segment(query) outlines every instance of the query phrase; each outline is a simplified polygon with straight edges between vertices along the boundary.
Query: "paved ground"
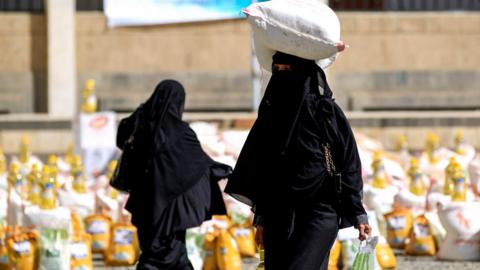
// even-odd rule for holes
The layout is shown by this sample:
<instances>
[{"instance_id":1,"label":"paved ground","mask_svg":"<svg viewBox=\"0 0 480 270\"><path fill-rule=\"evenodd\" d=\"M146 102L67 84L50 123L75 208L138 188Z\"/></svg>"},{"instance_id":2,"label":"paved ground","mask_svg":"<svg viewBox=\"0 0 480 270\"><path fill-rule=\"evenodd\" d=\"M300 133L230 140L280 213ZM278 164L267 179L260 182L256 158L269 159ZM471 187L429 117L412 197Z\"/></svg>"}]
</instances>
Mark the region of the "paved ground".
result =
<instances>
[{"instance_id":1,"label":"paved ground","mask_svg":"<svg viewBox=\"0 0 480 270\"><path fill-rule=\"evenodd\" d=\"M397 256L398 266L398 270L480 270L480 262L452 262L438 261L434 258L424 257L411 257ZM129 268L121 267L103 267L101 261L97 260L95 262L95 269L107 270L133 270L133 267ZM256 260L251 260L245 262L242 270L256 270L257 262Z\"/></svg>"}]
</instances>

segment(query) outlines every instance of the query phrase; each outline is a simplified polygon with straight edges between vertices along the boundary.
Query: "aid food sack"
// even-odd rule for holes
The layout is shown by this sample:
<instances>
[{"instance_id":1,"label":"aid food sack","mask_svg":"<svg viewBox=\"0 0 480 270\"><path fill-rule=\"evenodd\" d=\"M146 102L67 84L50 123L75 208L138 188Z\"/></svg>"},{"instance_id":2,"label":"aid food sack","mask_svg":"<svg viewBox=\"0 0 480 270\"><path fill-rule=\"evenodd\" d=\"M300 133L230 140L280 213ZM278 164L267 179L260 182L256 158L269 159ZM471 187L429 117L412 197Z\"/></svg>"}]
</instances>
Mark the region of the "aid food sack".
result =
<instances>
[{"instance_id":1,"label":"aid food sack","mask_svg":"<svg viewBox=\"0 0 480 270\"><path fill-rule=\"evenodd\" d=\"M106 253L105 259L106 265L113 266L131 266L135 264L138 258L139 254L139 245L137 235L137 230L135 226L124 224L115 224L112 228L112 232L111 241L110 245Z\"/></svg>"},{"instance_id":2,"label":"aid food sack","mask_svg":"<svg viewBox=\"0 0 480 270\"><path fill-rule=\"evenodd\" d=\"M272 56L277 51L297 56L305 59L316 60L326 59L330 61L322 61L322 67L328 66L335 59L337 52L341 51L345 48L345 44L340 40L340 23L335 13L328 6L317 0L275 0L259 3L255 3L243 10L247 18L253 29L255 50L260 64L265 70L271 70Z\"/></svg>"},{"instance_id":3,"label":"aid food sack","mask_svg":"<svg viewBox=\"0 0 480 270\"><path fill-rule=\"evenodd\" d=\"M447 233L446 237L441 245L437 256L439 259L450 260L480 260L480 221L479 217L480 202L453 202L445 206L439 208L438 213L441 222Z\"/></svg>"}]
</instances>

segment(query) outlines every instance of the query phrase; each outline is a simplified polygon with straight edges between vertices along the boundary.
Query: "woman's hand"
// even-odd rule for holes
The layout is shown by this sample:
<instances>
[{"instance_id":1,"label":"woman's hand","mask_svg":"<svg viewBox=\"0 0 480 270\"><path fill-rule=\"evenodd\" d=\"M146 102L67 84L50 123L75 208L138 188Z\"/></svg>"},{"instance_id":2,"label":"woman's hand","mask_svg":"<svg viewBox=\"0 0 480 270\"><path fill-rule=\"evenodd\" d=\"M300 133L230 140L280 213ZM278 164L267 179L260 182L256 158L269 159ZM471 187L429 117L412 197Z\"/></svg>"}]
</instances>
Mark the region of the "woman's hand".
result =
<instances>
[{"instance_id":1,"label":"woman's hand","mask_svg":"<svg viewBox=\"0 0 480 270\"><path fill-rule=\"evenodd\" d=\"M359 240L362 241L363 241L367 239L367 236L371 236L371 232L372 232L371 226L368 224L361 224L358 226L359 234Z\"/></svg>"},{"instance_id":2,"label":"woman's hand","mask_svg":"<svg viewBox=\"0 0 480 270\"><path fill-rule=\"evenodd\" d=\"M264 229L262 225L257 225L256 228L255 240L256 244L260 247L263 247L264 245L263 239L264 235Z\"/></svg>"}]
</instances>

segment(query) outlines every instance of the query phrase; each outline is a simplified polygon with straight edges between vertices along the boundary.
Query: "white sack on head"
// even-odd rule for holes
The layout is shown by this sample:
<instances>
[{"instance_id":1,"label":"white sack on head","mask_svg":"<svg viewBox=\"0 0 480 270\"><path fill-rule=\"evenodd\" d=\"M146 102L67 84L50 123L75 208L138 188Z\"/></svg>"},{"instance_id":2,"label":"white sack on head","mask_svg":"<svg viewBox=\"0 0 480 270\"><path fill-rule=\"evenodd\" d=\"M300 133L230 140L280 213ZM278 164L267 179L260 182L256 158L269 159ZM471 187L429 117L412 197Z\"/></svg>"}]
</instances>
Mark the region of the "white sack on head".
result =
<instances>
[{"instance_id":1,"label":"white sack on head","mask_svg":"<svg viewBox=\"0 0 480 270\"><path fill-rule=\"evenodd\" d=\"M317 60L317 64L323 68L325 68L333 62L338 52L344 49L345 45L340 39L340 23L337 16L328 6L317 0L276 0L265 2L252 4L243 11L247 16L249 22L252 26L254 37L254 46L260 65L266 70L271 70L272 57L275 51L279 51L306 59Z\"/></svg>"}]
</instances>

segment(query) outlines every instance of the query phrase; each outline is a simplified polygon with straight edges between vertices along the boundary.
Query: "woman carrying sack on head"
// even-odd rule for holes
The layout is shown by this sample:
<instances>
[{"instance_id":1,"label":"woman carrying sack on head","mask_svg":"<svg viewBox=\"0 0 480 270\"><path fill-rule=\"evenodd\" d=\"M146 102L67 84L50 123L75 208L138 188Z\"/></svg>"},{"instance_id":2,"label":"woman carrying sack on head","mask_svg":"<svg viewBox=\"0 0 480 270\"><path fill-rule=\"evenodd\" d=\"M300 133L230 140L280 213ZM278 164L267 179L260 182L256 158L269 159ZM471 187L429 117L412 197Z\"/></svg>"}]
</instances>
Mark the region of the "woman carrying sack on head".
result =
<instances>
[{"instance_id":1,"label":"woman carrying sack on head","mask_svg":"<svg viewBox=\"0 0 480 270\"><path fill-rule=\"evenodd\" d=\"M265 247L265 270L312 270L327 269L329 252L340 228L355 226L359 231L359 239L364 240L371 231L366 213L362 204L362 190L361 165L354 137L346 118L334 101L323 70L313 61L278 52L273 57L272 69L273 73L259 108L258 118L251 130L224 192L251 206L255 216L257 231L256 241Z\"/></svg>"},{"instance_id":2,"label":"woman carrying sack on head","mask_svg":"<svg viewBox=\"0 0 480 270\"><path fill-rule=\"evenodd\" d=\"M188 258L185 243L185 229L198 226L205 220L210 218L212 214L226 214L221 192L217 182L230 174L231 168L226 165L214 162L202 149L196 135L186 122L182 121L185 98L185 91L181 84L175 81L167 80L158 84L152 96L131 115L120 123L117 138L117 144L121 149L134 131L136 140L141 139L135 145L144 156L142 160L144 167L144 173L137 178L130 180L130 195L125 208L132 214L132 224L137 227L141 253L137 269L167 269L187 270L194 269Z\"/></svg>"}]
</instances>

